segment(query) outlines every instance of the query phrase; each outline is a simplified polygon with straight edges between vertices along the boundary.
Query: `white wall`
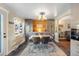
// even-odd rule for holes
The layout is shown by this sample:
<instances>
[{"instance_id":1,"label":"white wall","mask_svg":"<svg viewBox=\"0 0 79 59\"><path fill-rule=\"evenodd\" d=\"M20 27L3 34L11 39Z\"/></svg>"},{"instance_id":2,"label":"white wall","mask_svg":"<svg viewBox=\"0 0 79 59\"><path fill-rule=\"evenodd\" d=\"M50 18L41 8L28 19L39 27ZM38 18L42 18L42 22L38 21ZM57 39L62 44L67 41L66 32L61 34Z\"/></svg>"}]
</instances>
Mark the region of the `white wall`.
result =
<instances>
[{"instance_id":1,"label":"white wall","mask_svg":"<svg viewBox=\"0 0 79 59\"><path fill-rule=\"evenodd\" d=\"M28 34L28 32L33 32L33 23L32 25L33 20L31 19L25 19L25 30Z\"/></svg>"},{"instance_id":2,"label":"white wall","mask_svg":"<svg viewBox=\"0 0 79 59\"><path fill-rule=\"evenodd\" d=\"M55 29L55 22L52 18L51 21L49 18L47 21L47 31L51 33L54 33Z\"/></svg>"},{"instance_id":3,"label":"white wall","mask_svg":"<svg viewBox=\"0 0 79 59\"><path fill-rule=\"evenodd\" d=\"M72 18L71 25L72 23L72 28L76 28L77 26L78 24L79 26L79 4L72 4L71 10L72 14Z\"/></svg>"},{"instance_id":4,"label":"white wall","mask_svg":"<svg viewBox=\"0 0 79 59\"><path fill-rule=\"evenodd\" d=\"M9 38L8 43L8 53L9 53L15 49L22 43L25 41L24 34L24 19L18 17L14 17L14 15L10 14L8 15L9 19L9 22L13 22L13 24L8 24L8 40ZM20 33L16 34L15 29L15 25L14 21L15 19L19 22L21 22L23 27L22 29L22 33Z\"/></svg>"}]
</instances>

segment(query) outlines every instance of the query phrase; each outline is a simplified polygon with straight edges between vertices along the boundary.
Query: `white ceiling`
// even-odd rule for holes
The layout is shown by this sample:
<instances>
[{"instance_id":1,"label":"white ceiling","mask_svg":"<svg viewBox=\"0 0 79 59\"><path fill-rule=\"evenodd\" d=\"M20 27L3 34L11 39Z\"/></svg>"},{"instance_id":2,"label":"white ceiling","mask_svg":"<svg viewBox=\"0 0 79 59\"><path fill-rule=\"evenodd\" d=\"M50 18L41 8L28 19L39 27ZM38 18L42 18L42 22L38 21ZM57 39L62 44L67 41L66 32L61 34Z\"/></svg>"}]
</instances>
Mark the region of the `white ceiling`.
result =
<instances>
[{"instance_id":1,"label":"white ceiling","mask_svg":"<svg viewBox=\"0 0 79 59\"><path fill-rule=\"evenodd\" d=\"M69 9L70 9L70 4L66 3L7 3L3 5L7 6L5 7L9 7L7 8L9 9L16 13L17 16L27 19L34 19L36 16L38 12L39 14L39 12L41 8L44 12L45 10L47 15L45 16L49 19L52 19L63 13Z\"/></svg>"}]
</instances>

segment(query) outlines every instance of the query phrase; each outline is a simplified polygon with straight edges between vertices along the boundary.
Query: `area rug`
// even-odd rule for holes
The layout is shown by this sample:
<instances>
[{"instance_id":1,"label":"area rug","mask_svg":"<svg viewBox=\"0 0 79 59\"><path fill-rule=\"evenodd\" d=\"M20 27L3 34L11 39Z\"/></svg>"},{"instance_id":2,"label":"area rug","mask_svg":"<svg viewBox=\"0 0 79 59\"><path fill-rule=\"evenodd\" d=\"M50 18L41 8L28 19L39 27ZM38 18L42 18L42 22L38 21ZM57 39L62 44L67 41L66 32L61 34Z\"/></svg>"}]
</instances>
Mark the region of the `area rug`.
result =
<instances>
[{"instance_id":1,"label":"area rug","mask_svg":"<svg viewBox=\"0 0 79 59\"><path fill-rule=\"evenodd\" d=\"M37 46L32 43L29 43L22 53L21 52L20 56L66 56L66 53L65 55L64 51L61 50L54 42L50 42L47 46L45 45L41 45L43 44L37 45Z\"/></svg>"}]
</instances>

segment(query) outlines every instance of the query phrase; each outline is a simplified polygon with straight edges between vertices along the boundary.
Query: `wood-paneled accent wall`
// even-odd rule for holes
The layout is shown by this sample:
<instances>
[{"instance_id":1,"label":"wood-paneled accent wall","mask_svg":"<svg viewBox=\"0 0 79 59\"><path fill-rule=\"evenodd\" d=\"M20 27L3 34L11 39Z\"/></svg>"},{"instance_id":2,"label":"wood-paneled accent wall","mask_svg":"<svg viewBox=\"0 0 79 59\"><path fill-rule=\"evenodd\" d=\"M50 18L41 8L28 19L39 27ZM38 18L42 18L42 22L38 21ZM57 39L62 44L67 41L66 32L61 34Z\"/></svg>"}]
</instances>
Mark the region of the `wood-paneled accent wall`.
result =
<instances>
[{"instance_id":1,"label":"wood-paneled accent wall","mask_svg":"<svg viewBox=\"0 0 79 59\"><path fill-rule=\"evenodd\" d=\"M46 32L47 28L47 20L33 20L33 32Z\"/></svg>"}]
</instances>

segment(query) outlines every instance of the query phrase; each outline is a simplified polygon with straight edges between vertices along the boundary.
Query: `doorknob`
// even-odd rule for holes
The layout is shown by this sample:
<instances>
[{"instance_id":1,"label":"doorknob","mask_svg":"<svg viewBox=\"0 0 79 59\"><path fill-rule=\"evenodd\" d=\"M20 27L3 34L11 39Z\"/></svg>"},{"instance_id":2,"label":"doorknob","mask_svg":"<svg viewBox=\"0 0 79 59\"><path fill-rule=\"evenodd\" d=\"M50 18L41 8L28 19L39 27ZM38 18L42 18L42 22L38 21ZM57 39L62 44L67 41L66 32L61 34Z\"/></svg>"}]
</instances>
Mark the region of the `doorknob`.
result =
<instances>
[{"instance_id":1,"label":"doorknob","mask_svg":"<svg viewBox=\"0 0 79 59\"><path fill-rule=\"evenodd\" d=\"M3 37L6 38L6 36Z\"/></svg>"},{"instance_id":2,"label":"doorknob","mask_svg":"<svg viewBox=\"0 0 79 59\"><path fill-rule=\"evenodd\" d=\"M6 38L6 33L2 33L5 35L2 37Z\"/></svg>"}]
</instances>

